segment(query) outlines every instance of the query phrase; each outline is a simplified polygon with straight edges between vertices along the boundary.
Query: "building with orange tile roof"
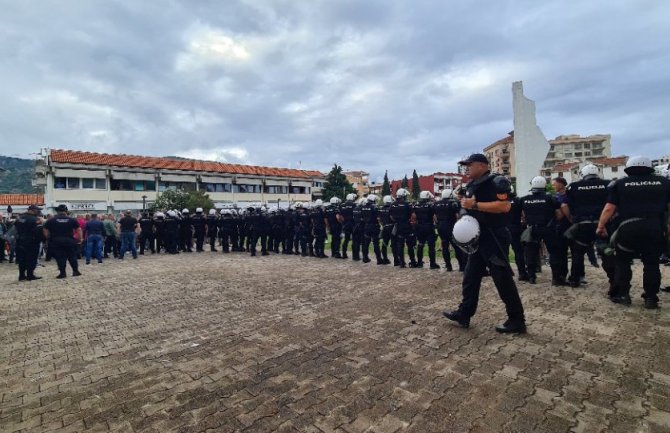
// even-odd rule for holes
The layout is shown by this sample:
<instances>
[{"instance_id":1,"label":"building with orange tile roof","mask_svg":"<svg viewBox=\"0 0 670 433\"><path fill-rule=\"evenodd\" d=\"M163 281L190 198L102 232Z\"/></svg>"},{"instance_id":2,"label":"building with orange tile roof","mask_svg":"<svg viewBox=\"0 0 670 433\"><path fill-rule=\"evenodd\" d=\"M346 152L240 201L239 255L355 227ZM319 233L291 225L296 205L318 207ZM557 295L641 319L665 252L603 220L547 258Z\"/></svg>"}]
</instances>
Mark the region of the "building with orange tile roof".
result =
<instances>
[{"instance_id":1,"label":"building with orange tile roof","mask_svg":"<svg viewBox=\"0 0 670 433\"><path fill-rule=\"evenodd\" d=\"M0 194L0 214L19 213L24 212L31 205L44 206L44 196L40 194ZM7 210L11 208L11 213Z\"/></svg>"},{"instance_id":2,"label":"building with orange tile roof","mask_svg":"<svg viewBox=\"0 0 670 433\"><path fill-rule=\"evenodd\" d=\"M317 171L257 166L198 160L116 154L110 154L54 149L45 149L36 163L33 185L45 187L45 208L52 209L61 204L65 204L75 211L109 211L128 209L139 210L149 206L164 191L171 189L180 189L188 191L205 190L218 208L236 205L241 206L267 204L284 206L297 201L310 201L321 196L325 176Z\"/></svg>"}]
</instances>

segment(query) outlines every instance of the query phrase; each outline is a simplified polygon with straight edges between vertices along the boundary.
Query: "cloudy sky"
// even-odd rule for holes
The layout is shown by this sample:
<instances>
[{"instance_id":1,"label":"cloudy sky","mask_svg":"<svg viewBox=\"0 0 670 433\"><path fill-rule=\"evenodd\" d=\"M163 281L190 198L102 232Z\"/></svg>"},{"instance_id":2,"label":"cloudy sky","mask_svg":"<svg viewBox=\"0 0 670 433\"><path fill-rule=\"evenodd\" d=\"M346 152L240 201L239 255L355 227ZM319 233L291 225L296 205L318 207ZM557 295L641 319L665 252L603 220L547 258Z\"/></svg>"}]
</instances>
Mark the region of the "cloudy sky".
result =
<instances>
[{"instance_id":1,"label":"cloudy sky","mask_svg":"<svg viewBox=\"0 0 670 433\"><path fill-rule=\"evenodd\" d=\"M612 133L613 154L644 153L653 157L670 152L670 2L658 0L516 1L341 0L137 1L0 0L0 73L2 96L0 107L0 154L26 156L44 147L162 156L171 155L264 165L328 170L336 162L347 169L365 169L377 180L387 168L396 179L416 168L418 172L453 171L458 158L505 136L512 128L511 82L523 80L526 96L536 101L538 121L548 139L561 134Z\"/></svg>"}]
</instances>

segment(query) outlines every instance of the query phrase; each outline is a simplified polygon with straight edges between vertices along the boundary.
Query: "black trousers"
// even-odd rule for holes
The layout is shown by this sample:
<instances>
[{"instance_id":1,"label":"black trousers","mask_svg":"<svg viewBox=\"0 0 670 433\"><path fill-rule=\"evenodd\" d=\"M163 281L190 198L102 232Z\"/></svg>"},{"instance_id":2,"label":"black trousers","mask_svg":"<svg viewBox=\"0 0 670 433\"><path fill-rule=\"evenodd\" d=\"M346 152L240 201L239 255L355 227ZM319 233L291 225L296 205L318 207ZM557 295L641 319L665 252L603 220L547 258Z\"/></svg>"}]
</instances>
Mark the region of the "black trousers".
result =
<instances>
[{"instance_id":1,"label":"black trousers","mask_svg":"<svg viewBox=\"0 0 670 433\"><path fill-rule=\"evenodd\" d=\"M16 246L16 261L19 267L19 276L33 276L37 263L37 259L40 247L38 243L30 243L17 241Z\"/></svg>"},{"instance_id":2,"label":"black trousers","mask_svg":"<svg viewBox=\"0 0 670 433\"><path fill-rule=\"evenodd\" d=\"M521 235L526 226L510 225L509 229L511 237L511 246L513 251L515 255L515 259L516 265L518 272L520 278L527 278L528 276L526 269L526 259L525 255L524 248L521 242Z\"/></svg>"},{"instance_id":3,"label":"black trousers","mask_svg":"<svg viewBox=\"0 0 670 433\"><path fill-rule=\"evenodd\" d=\"M192 250L192 233L193 232L190 231L186 232L180 232L179 235L179 249L182 251L186 251L191 252Z\"/></svg>"},{"instance_id":4,"label":"black trousers","mask_svg":"<svg viewBox=\"0 0 670 433\"><path fill-rule=\"evenodd\" d=\"M561 265L559 255L554 254L557 235L552 227L540 226L532 226L532 235L533 241L524 244L524 251L526 258L526 274L531 278L535 278L537 269L539 265L541 243L544 242L547 248L549 255L550 266L552 271L552 280L558 281L563 278L560 273Z\"/></svg>"},{"instance_id":5,"label":"black trousers","mask_svg":"<svg viewBox=\"0 0 670 433\"><path fill-rule=\"evenodd\" d=\"M631 262L638 254L643 264L643 286L646 299L656 299L661 283L660 256L665 246L665 236L662 228L657 221L645 219L627 223L622 223L619 227L615 236L616 255L615 288L618 296L629 295L632 277Z\"/></svg>"},{"instance_id":6,"label":"black trousers","mask_svg":"<svg viewBox=\"0 0 670 433\"><path fill-rule=\"evenodd\" d=\"M364 224L361 222L359 222L354 224L351 235L352 243L352 256L353 260L360 260L362 246L364 234Z\"/></svg>"},{"instance_id":7,"label":"black trousers","mask_svg":"<svg viewBox=\"0 0 670 433\"><path fill-rule=\"evenodd\" d=\"M6 242L4 238L0 237L0 263L5 261L6 257L5 256L5 248Z\"/></svg>"},{"instance_id":8,"label":"black trousers","mask_svg":"<svg viewBox=\"0 0 670 433\"><path fill-rule=\"evenodd\" d=\"M342 244L342 256L347 258L347 252L349 244L351 240L353 229L353 225L352 221L345 221L342 226L342 231L344 234L344 238Z\"/></svg>"},{"instance_id":9,"label":"black trousers","mask_svg":"<svg viewBox=\"0 0 670 433\"><path fill-rule=\"evenodd\" d=\"M384 261L388 261L388 249L390 245L394 261L394 263L398 263L397 257L395 253L396 249L396 238L392 235L393 228L393 224L387 224L382 227L381 232L381 254Z\"/></svg>"},{"instance_id":10,"label":"black trousers","mask_svg":"<svg viewBox=\"0 0 670 433\"><path fill-rule=\"evenodd\" d=\"M325 241L327 234L325 226L315 226L313 230L314 242L314 251L316 256L321 257L325 256Z\"/></svg>"},{"instance_id":11,"label":"black trousers","mask_svg":"<svg viewBox=\"0 0 670 433\"><path fill-rule=\"evenodd\" d=\"M116 236L112 235L106 235L105 237L104 254L106 255L113 254L113 257L117 257L119 253L119 250L117 241ZM48 250L48 255L51 256L52 254L50 247Z\"/></svg>"},{"instance_id":12,"label":"black trousers","mask_svg":"<svg viewBox=\"0 0 670 433\"><path fill-rule=\"evenodd\" d=\"M331 239L331 256L334 257L340 256L340 254L342 227L339 225L330 227Z\"/></svg>"},{"instance_id":13,"label":"black trousers","mask_svg":"<svg viewBox=\"0 0 670 433\"><path fill-rule=\"evenodd\" d=\"M382 263L382 258L379 243L380 227L376 224L366 224L364 228L364 236L362 248L362 254L364 259L369 259L369 248L371 242L372 244L374 253L378 263Z\"/></svg>"},{"instance_id":14,"label":"black trousers","mask_svg":"<svg viewBox=\"0 0 670 433\"><path fill-rule=\"evenodd\" d=\"M458 310L466 317L472 317L476 313L479 297L482 278L488 268L499 295L505 306L509 319L519 322L525 322L524 311L508 260L508 254L510 243L510 235L507 228L490 229L482 226L479 248L475 253L468 256L462 286L463 298Z\"/></svg>"},{"instance_id":15,"label":"black trousers","mask_svg":"<svg viewBox=\"0 0 670 433\"><path fill-rule=\"evenodd\" d=\"M217 230L209 230L208 234L209 240L210 250L213 251L216 249Z\"/></svg>"},{"instance_id":16,"label":"black trousers","mask_svg":"<svg viewBox=\"0 0 670 433\"><path fill-rule=\"evenodd\" d=\"M256 246L259 240L260 240L262 254L267 254L267 241L268 237L266 231L260 231L252 230L250 234L249 242L249 246L250 252L252 256L256 254Z\"/></svg>"},{"instance_id":17,"label":"black trousers","mask_svg":"<svg viewBox=\"0 0 670 433\"><path fill-rule=\"evenodd\" d=\"M195 232L196 246L196 251L203 251L204 240L205 238L205 234L204 230L200 231L201 230L196 230Z\"/></svg>"},{"instance_id":18,"label":"black trousers","mask_svg":"<svg viewBox=\"0 0 670 433\"><path fill-rule=\"evenodd\" d=\"M144 254L144 251L146 247L146 244L148 241L150 250L153 254L155 251L155 235L153 232L149 232L141 231L139 238L140 248L140 254Z\"/></svg>"},{"instance_id":19,"label":"black trousers","mask_svg":"<svg viewBox=\"0 0 670 433\"><path fill-rule=\"evenodd\" d=\"M408 254L412 265L416 264L415 250L414 250L416 239L414 232L409 224L404 225L395 225L396 235L396 247L394 256L398 258L400 265L406 265L404 251L405 245L407 245Z\"/></svg>"},{"instance_id":20,"label":"black trousers","mask_svg":"<svg viewBox=\"0 0 670 433\"><path fill-rule=\"evenodd\" d=\"M423 250L425 245L428 244L428 250L429 260L431 265L436 263L435 243L436 239L435 230L433 224L418 224L415 229L417 241L417 252L416 252L418 264L423 264Z\"/></svg>"},{"instance_id":21,"label":"black trousers","mask_svg":"<svg viewBox=\"0 0 670 433\"><path fill-rule=\"evenodd\" d=\"M52 238L50 241L50 248L52 249L52 253L57 263L58 268L61 273L65 272L68 261L73 271L78 271L78 265L77 256L78 246L73 238Z\"/></svg>"},{"instance_id":22,"label":"black trousers","mask_svg":"<svg viewBox=\"0 0 670 433\"><path fill-rule=\"evenodd\" d=\"M585 274L584 255L594 251L593 243L596 239L595 233L597 226L597 222L591 223L580 223L578 229L575 233L575 237L571 243L571 249L572 261L569 279L570 282L579 283L580 280Z\"/></svg>"},{"instance_id":23,"label":"black trousers","mask_svg":"<svg viewBox=\"0 0 670 433\"><path fill-rule=\"evenodd\" d=\"M290 226L286 228L285 234L284 245L284 249L286 253L293 253L294 249L295 237L295 228L292 226Z\"/></svg>"}]
</instances>

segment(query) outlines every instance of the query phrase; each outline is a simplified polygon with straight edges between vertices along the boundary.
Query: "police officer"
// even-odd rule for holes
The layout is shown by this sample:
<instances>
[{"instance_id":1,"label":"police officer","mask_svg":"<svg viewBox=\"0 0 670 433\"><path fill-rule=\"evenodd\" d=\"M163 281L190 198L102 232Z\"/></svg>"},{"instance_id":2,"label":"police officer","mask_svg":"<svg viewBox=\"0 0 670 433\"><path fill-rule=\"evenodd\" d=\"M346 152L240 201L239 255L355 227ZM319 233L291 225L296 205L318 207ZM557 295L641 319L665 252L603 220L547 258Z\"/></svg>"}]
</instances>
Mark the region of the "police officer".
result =
<instances>
[{"instance_id":1,"label":"police officer","mask_svg":"<svg viewBox=\"0 0 670 433\"><path fill-rule=\"evenodd\" d=\"M391 262L388 257L388 249L390 244L392 254L394 258L394 265L399 265L398 257L395 255L396 247L396 243L395 236L392 235L393 227L393 222L390 215L390 209L393 202L393 199L391 195L387 195L383 197L383 206L378 210L379 220L382 227L381 230L381 239L382 243L380 248L383 262L386 264L390 264Z\"/></svg>"},{"instance_id":2,"label":"police officer","mask_svg":"<svg viewBox=\"0 0 670 433\"><path fill-rule=\"evenodd\" d=\"M382 259L379 243L379 239L380 231L378 217L379 219L378 210L376 205L377 197L375 194L370 194L366 197L366 201L363 205L361 211L364 224L363 230L364 234L362 249L363 262L368 263L371 261L369 257L369 248L371 242L378 266L387 264Z\"/></svg>"},{"instance_id":3,"label":"police officer","mask_svg":"<svg viewBox=\"0 0 670 433\"><path fill-rule=\"evenodd\" d=\"M217 214L216 209L210 209L208 213L207 217L205 221L206 230L206 234L208 238L211 252L219 252L216 248L216 243L218 232L219 219L217 218ZM221 212L223 213L223 209Z\"/></svg>"},{"instance_id":4,"label":"police officer","mask_svg":"<svg viewBox=\"0 0 670 433\"><path fill-rule=\"evenodd\" d=\"M615 279L615 296L610 296L613 302L625 305L630 305L631 262L638 254L644 266L643 271L644 305L648 310L658 308L658 293L661 282L659 259L665 247L670 210L670 180L655 174L650 158L635 155L627 160L625 171L628 176L618 180L610 187L606 205L601 214L596 231L599 236L608 235L607 222L618 212L618 226L612 237L611 243L614 245L616 266Z\"/></svg>"},{"instance_id":5,"label":"police officer","mask_svg":"<svg viewBox=\"0 0 670 433\"><path fill-rule=\"evenodd\" d=\"M363 241L365 225L365 222L363 218L362 209L366 201L366 198L360 198L353 210L353 224L351 233L352 247L352 260L357 261L361 261L361 252Z\"/></svg>"},{"instance_id":6,"label":"police officer","mask_svg":"<svg viewBox=\"0 0 670 433\"><path fill-rule=\"evenodd\" d=\"M140 245L140 250L139 254L144 256L144 251L146 247L146 243L149 242L149 248L152 254L156 253L155 252L155 228L153 215L147 212L143 212L141 217L139 221L140 229L140 235L139 239Z\"/></svg>"},{"instance_id":7,"label":"police officer","mask_svg":"<svg viewBox=\"0 0 670 433\"><path fill-rule=\"evenodd\" d=\"M564 235L571 225L568 217L569 213L565 210L567 207L567 194L566 196L567 181L561 177L557 177L552 180L552 186L555 192L555 199L560 208L560 218L555 219L552 225L552 229L554 234L554 244L552 253L556 269L552 268L552 272L558 281L563 282L567 281L568 271L568 253L569 243L567 239Z\"/></svg>"},{"instance_id":8,"label":"police officer","mask_svg":"<svg viewBox=\"0 0 670 433\"><path fill-rule=\"evenodd\" d=\"M73 276L77 276L81 275L78 268L77 255L77 244L73 234L76 233L78 239L82 238L81 228L77 220L68 216L68 209L66 205L62 204L56 208L57 214L44 224L44 235L49 241L53 256L55 258L60 272L57 278L61 279L66 278L66 266L68 261L73 271Z\"/></svg>"},{"instance_id":9,"label":"police officer","mask_svg":"<svg viewBox=\"0 0 670 433\"><path fill-rule=\"evenodd\" d=\"M390 212L391 219L394 223L393 233L396 237L396 250L394 254L398 258L400 267L405 269L406 265L404 251L405 244L407 245L410 262L410 267L414 268L417 267L414 248L415 244L415 235L410 222L412 214L411 206L406 202L409 192L403 188L399 188L396 192L396 201L391 205Z\"/></svg>"},{"instance_id":10,"label":"police officer","mask_svg":"<svg viewBox=\"0 0 670 433\"><path fill-rule=\"evenodd\" d=\"M298 247L295 240L295 235L296 217L294 209L290 206L283 214L285 230L284 253L287 254L294 254L294 247L296 252Z\"/></svg>"},{"instance_id":11,"label":"police officer","mask_svg":"<svg viewBox=\"0 0 670 433\"><path fill-rule=\"evenodd\" d=\"M507 215L510 210L509 196L511 183L504 177L490 173L488 158L482 154L473 154L459 164L467 166L469 175L472 181L467 184L466 197L461 200L461 205L466 211L468 216L461 218L454 229L454 238L456 238L456 229L469 228L467 224L478 225L479 234L477 250L469 254L463 280L463 298L458 310L444 312L444 316L464 327L469 327L471 317L475 314L478 304L481 281L488 267L499 294L505 305L508 319L505 323L496 327L496 331L503 333L526 333L526 327L523 307L513 277L513 273L508 260L510 237L507 227Z\"/></svg>"},{"instance_id":12,"label":"police officer","mask_svg":"<svg viewBox=\"0 0 670 433\"><path fill-rule=\"evenodd\" d=\"M220 212L220 217L217 222L217 224L214 228L212 232L217 233L221 242L222 253L225 254L237 250L236 239L237 222L234 217L233 213L231 209L222 209ZM211 251L217 252L216 248Z\"/></svg>"},{"instance_id":13,"label":"police officer","mask_svg":"<svg viewBox=\"0 0 670 433\"><path fill-rule=\"evenodd\" d=\"M435 243L436 239L434 223L435 211L432 201L434 198L433 194L428 191L421 191L419 195L419 202L413 206L413 211L416 222L415 230L417 241L417 267L423 268L423 253L424 245L428 244L428 252L430 264L430 269L439 269L440 267L436 262Z\"/></svg>"},{"instance_id":14,"label":"police officer","mask_svg":"<svg viewBox=\"0 0 670 433\"><path fill-rule=\"evenodd\" d=\"M179 254L177 239L178 239L179 224L178 215L175 210L171 210L167 212L164 224L165 234L165 241L166 251L170 254Z\"/></svg>"},{"instance_id":15,"label":"police officer","mask_svg":"<svg viewBox=\"0 0 670 433\"><path fill-rule=\"evenodd\" d=\"M543 241L547 247L551 263L552 273L552 285L562 286L568 284L557 274L558 266L554 261L556 257L553 253L554 240L555 232L552 227L553 218L560 219L562 215L559 210L559 206L552 196L546 193L546 179L541 176L535 176L531 182L531 194L522 197L520 201L522 212L522 218L526 226L521 238L527 263L528 282L536 285L536 271L538 267L538 261L540 254L540 248Z\"/></svg>"},{"instance_id":16,"label":"police officer","mask_svg":"<svg viewBox=\"0 0 670 433\"><path fill-rule=\"evenodd\" d=\"M270 208L271 237L272 241L268 247L277 254L286 250L285 237L285 222L283 212L284 211L276 207Z\"/></svg>"},{"instance_id":17,"label":"police officer","mask_svg":"<svg viewBox=\"0 0 670 433\"><path fill-rule=\"evenodd\" d=\"M203 213L203 208L199 207L196 210L195 215L191 219L192 224L194 229L194 233L196 241L196 252L202 252L204 251L203 247L206 230L206 219Z\"/></svg>"},{"instance_id":18,"label":"police officer","mask_svg":"<svg viewBox=\"0 0 670 433\"><path fill-rule=\"evenodd\" d=\"M521 198L516 196L513 186L511 186L509 195L510 199L510 207L508 228L510 232L511 247L514 253L516 265L518 272L518 281L528 281L528 276L526 268L526 259L523 245L521 242L521 236L526 228L525 222L522 219L522 213Z\"/></svg>"},{"instance_id":19,"label":"police officer","mask_svg":"<svg viewBox=\"0 0 670 433\"><path fill-rule=\"evenodd\" d=\"M340 251L342 228L341 220L342 220L339 207L341 200L337 197L332 197L330 200L330 205L326 207L325 211L328 228L331 235L331 258L342 258Z\"/></svg>"},{"instance_id":20,"label":"police officer","mask_svg":"<svg viewBox=\"0 0 670 433\"><path fill-rule=\"evenodd\" d=\"M162 250L167 251L166 247L165 236L165 214L161 211L159 211L154 214L154 222L156 245L156 251L159 255Z\"/></svg>"},{"instance_id":21,"label":"police officer","mask_svg":"<svg viewBox=\"0 0 670 433\"><path fill-rule=\"evenodd\" d=\"M343 259L347 259L348 255L347 253L353 230L354 222L353 212L356 207L355 198L356 200L356 194L351 193L346 196L346 202L340 206L340 212L342 224L342 230L344 234L344 239L342 243L342 253L341 255Z\"/></svg>"},{"instance_id":22,"label":"police officer","mask_svg":"<svg viewBox=\"0 0 670 433\"><path fill-rule=\"evenodd\" d=\"M435 213L435 218L437 225L438 233L441 239L442 252L446 268L449 272L453 271L450 255L450 249L449 247L452 242L452 238L453 228L457 220L460 209L460 204L455 199L454 193L452 189L448 188L442 191L441 196L441 200L434 205ZM467 260L464 253L458 248L454 246L455 255L461 272L465 269L465 263Z\"/></svg>"},{"instance_id":23,"label":"police officer","mask_svg":"<svg viewBox=\"0 0 670 433\"><path fill-rule=\"evenodd\" d=\"M572 258L571 271L568 280L572 287L579 287L585 274L584 257L588 250L592 250L596 238L595 231L600 214L607 202L609 180L600 179L598 168L592 164L588 164L581 169L582 180L571 183L566 190L567 203L562 206L562 210L571 220L573 224L565 233L566 237L572 241ZM603 256L604 260L603 267L610 277L610 284L614 284L614 265L613 260L608 260L608 257Z\"/></svg>"},{"instance_id":24,"label":"police officer","mask_svg":"<svg viewBox=\"0 0 670 433\"><path fill-rule=\"evenodd\" d=\"M301 256L305 257L309 255L308 250L308 241L310 236L311 230L311 219L308 211L302 203L299 202L295 204L297 220L296 228L297 232L297 236L296 236L299 240L300 248L300 252Z\"/></svg>"},{"instance_id":25,"label":"police officer","mask_svg":"<svg viewBox=\"0 0 670 433\"><path fill-rule=\"evenodd\" d=\"M16 261L19 267L19 281L28 281L41 279L42 277L35 276L34 272L36 268L40 245L41 240L43 236L40 232L41 221L38 217L41 213L41 209L35 205L30 205L25 213L21 214L16 220L15 224L16 236Z\"/></svg>"},{"instance_id":26,"label":"police officer","mask_svg":"<svg viewBox=\"0 0 670 433\"><path fill-rule=\"evenodd\" d=\"M327 258L324 251L325 249L325 240L327 235L326 228L326 215L323 208L323 202L321 199L317 199L314 204L314 206L311 210L310 215L312 226L312 231L314 239L314 246L315 256L319 258Z\"/></svg>"},{"instance_id":27,"label":"police officer","mask_svg":"<svg viewBox=\"0 0 670 433\"><path fill-rule=\"evenodd\" d=\"M187 252L192 252L193 226L192 220L189 209L182 209L181 220L179 226L179 247L180 251Z\"/></svg>"}]
</instances>

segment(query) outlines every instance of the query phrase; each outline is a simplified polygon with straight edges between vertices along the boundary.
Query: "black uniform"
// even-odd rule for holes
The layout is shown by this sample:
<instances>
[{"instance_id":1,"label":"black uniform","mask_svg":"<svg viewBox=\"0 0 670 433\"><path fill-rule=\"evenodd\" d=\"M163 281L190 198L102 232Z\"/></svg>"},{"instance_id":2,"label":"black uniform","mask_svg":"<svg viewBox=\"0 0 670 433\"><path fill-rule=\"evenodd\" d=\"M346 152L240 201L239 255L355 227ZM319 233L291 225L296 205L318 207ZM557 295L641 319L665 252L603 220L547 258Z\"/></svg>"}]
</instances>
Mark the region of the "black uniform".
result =
<instances>
[{"instance_id":1,"label":"black uniform","mask_svg":"<svg viewBox=\"0 0 670 433\"><path fill-rule=\"evenodd\" d=\"M404 246L407 244L411 267L416 267L415 250L414 252L415 240L415 235L410 223L410 220L412 211L411 207L408 203L399 200L392 204L390 210L390 215L394 225L393 231L395 232L396 240L396 250L393 257L397 257L399 262L398 264L401 268L406 266L404 254Z\"/></svg>"},{"instance_id":2,"label":"black uniform","mask_svg":"<svg viewBox=\"0 0 670 433\"><path fill-rule=\"evenodd\" d=\"M256 246L260 238L262 256L263 255L268 255L267 248L267 238L268 236L270 223L265 215L259 211L251 211L247 217L247 222L249 225L250 238L249 243L249 247L251 256L256 256Z\"/></svg>"},{"instance_id":3,"label":"black uniform","mask_svg":"<svg viewBox=\"0 0 670 433\"><path fill-rule=\"evenodd\" d=\"M325 208L325 212L331 236L331 257L336 258L341 258L340 248L341 242L342 229L342 225L338 219L338 215L340 215L340 210L338 205L334 204L331 204Z\"/></svg>"},{"instance_id":4,"label":"black uniform","mask_svg":"<svg viewBox=\"0 0 670 433\"><path fill-rule=\"evenodd\" d=\"M65 277L66 266L68 261L73 271L73 277L79 274L77 258L77 253L78 247L73 235L74 231L80 228L78 221L62 213L59 213L44 224L44 228L48 230L50 235L49 243L53 256L56 260L60 273L59 278Z\"/></svg>"},{"instance_id":5,"label":"black uniform","mask_svg":"<svg viewBox=\"0 0 670 433\"><path fill-rule=\"evenodd\" d=\"M456 200L447 198L439 201L434 205L435 214L436 216L438 233L441 239L442 252L447 271L452 271L452 266L450 256L450 245L452 241L453 228L457 220L460 209L460 205ZM459 271L464 271L467 260L465 253L452 244L459 267Z\"/></svg>"},{"instance_id":6,"label":"black uniform","mask_svg":"<svg viewBox=\"0 0 670 433\"><path fill-rule=\"evenodd\" d=\"M398 260L395 254L396 248L396 237L392 234L393 230L393 222L390 215L391 204L387 203L380 208L378 212L380 222L382 226L381 231L381 239L382 243L380 248L383 262L387 264L391 263L388 257L388 248L390 244L392 254L394 258L394 264L398 264Z\"/></svg>"},{"instance_id":7,"label":"black uniform","mask_svg":"<svg viewBox=\"0 0 670 433\"><path fill-rule=\"evenodd\" d=\"M670 198L670 180L653 174L637 174L633 172L627 177L618 180L610 187L607 202L616 206L618 214L618 226L611 239L616 251L616 261L615 284L616 298L623 303L630 303L631 260L638 254L643 264L643 286L646 307L656 308L658 300L657 294L660 288L661 278L659 259L665 248L667 215Z\"/></svg>"},{"instance_id":8,"label":"black uniform","mask_svg":"<svg viewBox=\"0 0 670 433\"><path fill-rule=\"evenodd\" d=\"M361 211L364 224L364 236L362 248L363 262L367 263L370 262L369 255L369 248L371 242L378 265L386 264L382 258L379 243L380 229L378 219L378 209L374 203L366 202L362 207Z\"/></svg>"},{"instance_id":9,"label":"black uniform","mask_svg":"<svg viewBox=\"0 0 670 433\"><path fill-rule=\"evenodd\" d=\"M314 254L312 241L313 239L312 233L311 218L309 213L307 209L303 208L297 215L298 227L298 238L299 238L301 254L303 257L308 255L313 256Z\"/></svg>"},{"instance_id":10,"label":"black uniform","mask_svg":"<svg viewBox=\"0 0 670 433\"><path fill-rule=\"evenodd\" d=\"M140 250L139 254L144 255L144 251L146 247L147 241L149 244L149 248L152 254L155 253L155 237L154 222L153 217L145 213L142 216L139 221L141 231L139 238L140 246Z\"/></svg>"},{"instance_id":11,"label":"black uniform","mask_svg":"<svg viewBox=\"0 0 670 433\"><path fill-rule=\"evenodd\" d=\"M179 220L175 217L168 215L165 219L164 223L165 237L165 243L166 251L170 254L179 254L177 241L178 237L179 225Z\"/></svg>"},{"instance_id":12,"label":"black uniform","mask_svg":"<svg viewBox=\"0 0 670 433\"><path fill-rule=\"evenodd\" d=\"M352 245L352 259L355 261L359 261L360 259L362 245L365 226L362 213L362 205L356 205L353 210L353 218L352 222L353 224L351 233Z\"/></svg>"},{"instance_id":13,"label":"black uniform","mask_svg":"<svg viewBox=\"0 0 670 433\"><path fill-rule=\"evenodd\" d=\"M525 255L527 262L526 273L530 283L535 284L536 280L536 271L539 265L538 261L540 256L540 248L543 241L547 247L549 254L552 271L552 278L553 282L557 283L561 282L561 278L557 272L559 267L554 261L556 257L553 253L553 249L555 241L555 232L552 225L556 211L560 206L556 200L543 189L539 191L534 191L530 194L521 198L520 203L526 225L522 239Z\"/></svg>"},{"instance_id":14,"label":"black uniform","mask_svg":"<svg viewBox=\"0 0 670 433\"><path fill-rule=\"evenodd\" d=\"M312 231L314 239L314 246L315 256L321 258L326 258L325 251L325 240L327 235L326 230L326 215L324 211L321 207L316 207L310 211L310 215L312 226Z\"/></svg>"},{"instance_id":15,"label":"black uniform","mask_svg":"<svg viewBox=\"0 0 670 433\"><path fill-rule=\"evenodd\" d=\"M271 238L272 240L269 244L268 248L273 250L277 255L280 251L280 247L282 252L286 251L285 237L286 239L285 228L285 222L283 212L284 211L276 210L270 215L271 233Z\"/></svg>"},{"instance_id":16,"label":"black uniform","mask_svg":"<svg viewBox=\"0 0 670 433\"><path fill-rule=\"evenodd\" d=\"M209 240L210 251L217 252L216 245L216 241L218 232L219 220L216 214L209 214L206 219L205 222L207 232L207 236Z\"/></svg>"},{"instance_id":17,"label":"black uniform","mask_svg":"<svg viewBox=\"0 0 670 433\"><path fill-rule=\"evenodd\" d=\"M154 221L155 234L156 244L156 252L160 254L161 250L167 251L165 239L165 220L164 216L155 216Z\"/></svg>"},{"instance_id":18,"label":"black uniform","mask_svg":"<svg viewBox=\"0 0 670 433\"><path fill-rule=\"evenodd\" d=\"M293 209L287 209L282 215L284 219L285 234L284 249L283 253L289 254L293 254L294 248L297 254L297 248L295 232L295 213Z\"/></svg>"},{"instance_id":19,"label":"black uniform","mask_svg":"<svg viewBox=\"0 0 670 433\"><path fill-rule=\"evenodd\" d=\"M431 202L426 200L415 205L413 210L416 217L417 223L415 229L417 240L417 267L423 267L423 251L424 245L428 244L428 250L430 265L431 269L438 269L439 267L436 262L435 243L436 237L434 223L435 210L434 206Z\"/></svg>"},{"instance_id":20,"label":"black uniform","mask_svg":"<svg viewBox=\"0 0 670 433\"><path fill-rule=\"evenodd\" d=\"M572 219L573 225L564 235L572 240L572 262L570 275L568 279L572 287L579 287L581 278L585 274L584 264L584 254L593 249L593 245L596 240L596 230L599 218L607 199L609 181L601 179L596 176L589 176L581 180L571 183L566 190L566 198ZM603 267L610 278L610 283L613 284L614 278L613 261L603 255Z\"/></svg>"},{"instance_id":21,"label":"black uniform","mask_svg":"<svg viewBox=\"0 0 670 433\"><path fill-rule=\"evenodd\" d=\"M343 219L342 226L342 231L344 234L344 239L342 243L342 258L348 258L347 252L349 244L353 230L354 224L353 212L357 205L352 201L347 201L340 206L340 213Z\"/></svg>"},{"instance_id":22,"label":"black uniform","mask_svg":"<svg viewBox=\"0 0 670 433\"><path fill-rule=\"evenodd\" d=\"M192 217L191 221L194 229L194 233L196 241L196 251L200 252L204 251L203 247L206 230L206 219L204 215L200 212L196 212L196 214Z\"/></svg>"},{"instance_id":23,"label":"black uniform","mask_svg":"<svg viewBox=\"0 0 670 433\"><path fill-rule=\"evenodd\" d=\"M528 275L526 269L526 260L524 248L521 242L521 235L526 227L525 223L522 220L522 213L521 198L514 196L511 199L511 208L509 214L509 223L508 227L510 232L511 247L515 255L515 260L519 275L519 281L528 281Z\"/></svg>"},{"instance_id":24,"label":"black uniform","mask_svg":"<svg viewBox=\"0 0 670 433\"><path fill-rule=\"evenodd\" d=\"M184 252L192 252L193 227L192 220L189 214L183 215L179 225L179 249Z\"/></svg>"},{"instance_id":25,"label":"black uniform","mask_svg":"<svg viewBox=\"0 0 670 433\"><path fill-rule=\"evenodd\" d=\"M36 279L34 272L37 264L37 260L42 236L39 232L41 229L38 218L30 213L24 213L18 217L15 223L16 233L16 261L19 266L19 280L32 280Z\"/></svg>"},{"instance_id":26,"label":"black uniform","mask_svg":"<svg viewBox=\"0 0 670 433\"><path fill-rule=\"evenodd\" d=\"M508 214L497 214L468 209L468 214L476 218L480 226L480 234L478 251L469 255L463 279L463 299L458 310L460 316L468 319L475 314L478 304L481 281L488 267L500 297L504 303L509 320L506 324L525 328L525 320L523 307L513 277L513 273L508 261L508 255L510 243L510 236L508 228ZM477 202L482 203L508 200L509 188L509 183L500 176L487 173L482 177L467 184L467 198L476 197Z\"/></svg>"}]
</instances>

